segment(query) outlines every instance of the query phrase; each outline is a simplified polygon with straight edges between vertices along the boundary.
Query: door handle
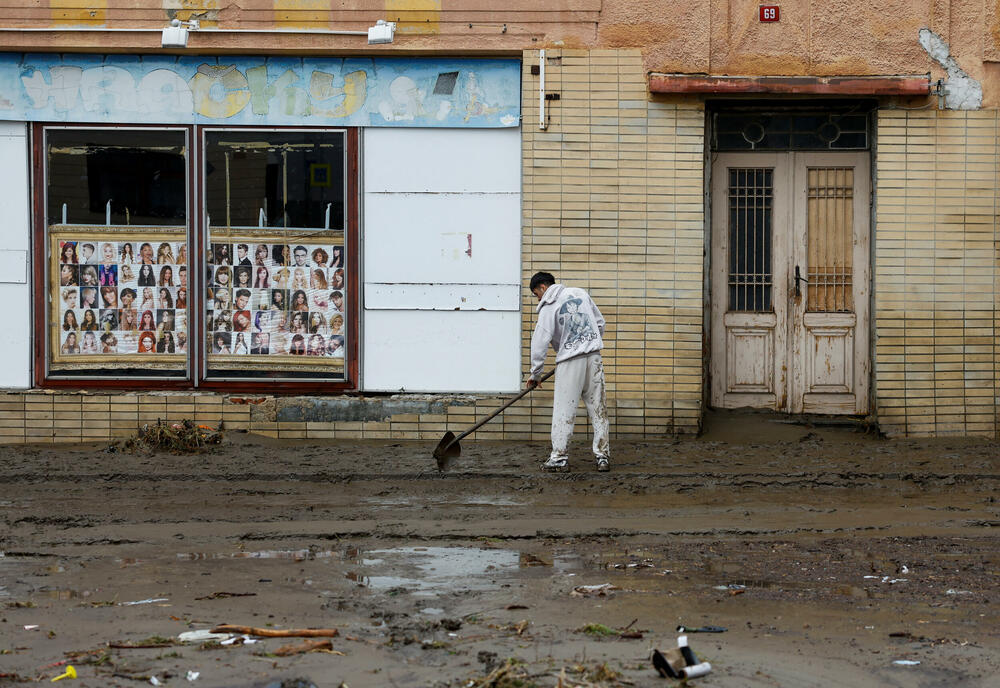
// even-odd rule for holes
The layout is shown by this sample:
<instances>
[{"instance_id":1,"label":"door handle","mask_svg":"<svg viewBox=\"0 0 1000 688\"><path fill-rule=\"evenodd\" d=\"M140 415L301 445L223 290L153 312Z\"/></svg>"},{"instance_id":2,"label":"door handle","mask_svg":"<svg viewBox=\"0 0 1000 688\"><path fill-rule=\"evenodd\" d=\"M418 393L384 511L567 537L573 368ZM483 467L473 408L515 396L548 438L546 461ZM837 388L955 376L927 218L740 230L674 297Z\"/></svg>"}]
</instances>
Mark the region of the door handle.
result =
<instances>
[{"instance_id":1,"label":"door handle","mask_svg":"<svg viewBox=\"0 0 1000 688\"><path fill-rule=\"evenodd\" d=\"M801 277L800 268L797 264L795 267L795 274L794 278L795 282L795 297L801 297L801 292L800 283L804 283L808 284L808 280Z\"/></svg>"}]
</instances>

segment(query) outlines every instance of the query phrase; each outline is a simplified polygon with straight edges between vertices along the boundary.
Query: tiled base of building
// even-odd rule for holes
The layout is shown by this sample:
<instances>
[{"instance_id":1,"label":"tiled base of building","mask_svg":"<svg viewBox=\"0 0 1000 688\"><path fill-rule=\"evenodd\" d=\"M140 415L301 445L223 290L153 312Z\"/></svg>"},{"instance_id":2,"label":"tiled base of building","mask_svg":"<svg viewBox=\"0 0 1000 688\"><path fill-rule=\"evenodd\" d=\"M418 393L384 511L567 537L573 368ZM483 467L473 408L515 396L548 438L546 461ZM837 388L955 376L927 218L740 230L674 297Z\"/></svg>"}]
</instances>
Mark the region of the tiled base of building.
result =
<instances>
[{"instance_id":1,"label":"tiled base of building","mask_svg":"<svg viewBox=\"0 0 1000 688\"><path fill-rule=\"evenodd\" d=\"M284 397L198 393L95 393L56 391L0 392L0 444L45 443L105 441L134 434L142 425L159 421L176 422L187 419L214 426L222 421L226 429L247 431L276 438L299 439L394 439L438 441L448 429L458 433L501 406L506 398L433 395L396 395L384 397ZM621 400L608 402L613 438L647 438L699 432L700 408L680 408L668 399ZM475 440L548 440L551 411L551 391L540 390L475 433ZM576 432L589 434L589 426L581 404Z\"/></svg>"}]
</instances>

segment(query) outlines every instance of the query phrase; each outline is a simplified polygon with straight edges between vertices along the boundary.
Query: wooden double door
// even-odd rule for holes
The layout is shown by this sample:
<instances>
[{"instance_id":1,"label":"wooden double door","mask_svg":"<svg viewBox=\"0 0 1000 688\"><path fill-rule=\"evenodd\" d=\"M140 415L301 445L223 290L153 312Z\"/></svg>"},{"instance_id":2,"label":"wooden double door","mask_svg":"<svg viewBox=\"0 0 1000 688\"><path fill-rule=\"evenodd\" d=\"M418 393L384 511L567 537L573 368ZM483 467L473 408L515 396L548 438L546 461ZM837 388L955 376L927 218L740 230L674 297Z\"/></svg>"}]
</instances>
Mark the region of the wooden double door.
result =
<instances>
[{"instance_id":1,"label":"wooden double door","mask_svg":"<svg viewBox=\"0 0 1000 688\"><path fill-rule=\"evenodd\" d=\"M756 407L792 413L867 414L869 403L870 167L867 152L756 152L715 154L712 170L711 207L711 405L721 408Z\"/></svg>"}]
</instances>

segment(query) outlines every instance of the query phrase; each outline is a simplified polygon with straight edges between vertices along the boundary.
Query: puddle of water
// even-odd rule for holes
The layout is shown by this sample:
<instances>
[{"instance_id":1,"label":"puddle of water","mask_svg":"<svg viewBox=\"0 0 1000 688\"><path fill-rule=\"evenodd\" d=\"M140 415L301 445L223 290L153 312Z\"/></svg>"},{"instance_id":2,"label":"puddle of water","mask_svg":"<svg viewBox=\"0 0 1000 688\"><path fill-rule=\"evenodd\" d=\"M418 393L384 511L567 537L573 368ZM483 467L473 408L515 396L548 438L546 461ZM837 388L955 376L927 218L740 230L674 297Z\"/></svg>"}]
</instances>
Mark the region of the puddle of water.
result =
<instances>
[{"instance_id":1,"label":"puddle of water","mask_svg":"<svg viewBox=\"0 0 1000 688\"><path fill-rule=\"evenodd\" d=\"M431 547L404 547L369 551L370 558L362 559L363 566L377 567L389 575L364 575L358 582L374 590L387 590L400 587L407 588L419 595L433 595L440 591L458 588L470 590L493 588L496 575L508 575L519 568L520 553L513 550Z\"/></svg>"},{"instance_id":2,"label":"puddle of water","mask_svg":"<svg viewBox=\"0 0 1000 688\"><path fill-rule=\"evenodd\" d=\"M510 549L446 547L403 547L354 553L359 557L354 561L364 569L346 572L346 578L372 590L381 591L404 588L416 595L429 596L448 590L481 590L495 587L497 579L507 579L525 575L548 576L579 568L579 557L574 554L567 556L528 553Z\"/></svg>"}]
</instances>

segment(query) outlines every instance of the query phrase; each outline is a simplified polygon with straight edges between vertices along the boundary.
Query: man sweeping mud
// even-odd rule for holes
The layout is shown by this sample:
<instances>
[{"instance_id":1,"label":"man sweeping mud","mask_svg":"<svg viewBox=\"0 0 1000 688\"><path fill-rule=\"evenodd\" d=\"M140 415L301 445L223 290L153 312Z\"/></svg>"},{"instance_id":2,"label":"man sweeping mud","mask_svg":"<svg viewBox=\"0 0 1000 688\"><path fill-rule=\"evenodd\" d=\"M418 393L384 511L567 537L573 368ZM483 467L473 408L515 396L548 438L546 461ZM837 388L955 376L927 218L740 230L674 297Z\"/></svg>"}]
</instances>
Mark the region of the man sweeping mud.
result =
<instances>
[{"instance_id":1,"label":"man sweeping mud","mask_svg":"<svg viewBox=\"0 0 1000 688\"><path fill-rule=\"evenodd\" d=\"M537 386L550 343L556 353L556 367L551 436L552 450L549 459L542 464L542 470L560 472L569 471L567 449L573 431L577 407L582 394L594 430L593 447L598 472L610 470L609 425L606 410L605 385L601 353L605 320L587 292L582 289L557 284L550 273L538 272L530 280L529 289L538 299L538 318L531 342L531 370L526 386L530 389Z\"/></svg>"}]
</instances>

